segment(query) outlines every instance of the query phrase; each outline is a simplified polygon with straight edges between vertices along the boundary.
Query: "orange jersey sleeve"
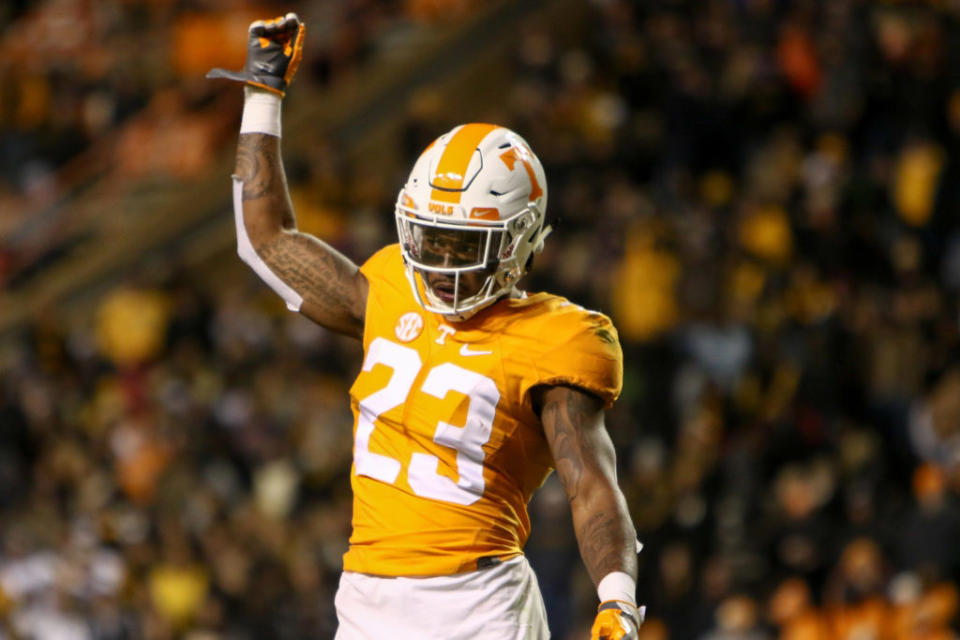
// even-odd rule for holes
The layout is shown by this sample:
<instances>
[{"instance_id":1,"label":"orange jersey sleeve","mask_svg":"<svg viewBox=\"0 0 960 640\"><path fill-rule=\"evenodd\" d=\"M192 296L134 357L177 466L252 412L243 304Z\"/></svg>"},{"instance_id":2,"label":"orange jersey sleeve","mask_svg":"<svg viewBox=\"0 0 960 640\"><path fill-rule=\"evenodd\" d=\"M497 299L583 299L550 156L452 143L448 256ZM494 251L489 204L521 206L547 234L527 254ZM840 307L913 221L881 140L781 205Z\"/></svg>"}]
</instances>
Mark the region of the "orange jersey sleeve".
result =
<instances>
[{"instance_id":1,"label":"orange jersey sleeve","mask_svg":"<svg viewBox=\"0 0 960 640\"><path fill-rule=\"evenodd\" d=\"M354 459L351 482L354 495L353 530L343 566L346 570L379 575L441 575L477 569L487 559L493 562L520 554L529 534L528 500L552 470L553 463L541 424L530 405L529 390L539 384L569 384L579 386L612 403L620 388L622 362L614 328L604 316L585 311L558 297L545 294L499 301L467 321L454 323L422 309L413 296L397 244L379 251L361 267L369 285L363 341L365 361L350 391L354 421Z\"/></svg>"},{"instance_id":2,"label":"orange jersey sleeve","mask_svg":"<svg viewBox=\"0 0 960 640\"><path fill-rule=\"evenodd\" d=\"M539 337L537 348L533 349L527 359L527 376L522 383L524 394L536 385L570 385L589 391L603 400L606 408L610 408L622 390L623 362L617 331L608 317L601 313L584 309L561 298L544 294L537 294L545 298L541 304L544 308L532 328Z\"/></svg>"}]
</instances>

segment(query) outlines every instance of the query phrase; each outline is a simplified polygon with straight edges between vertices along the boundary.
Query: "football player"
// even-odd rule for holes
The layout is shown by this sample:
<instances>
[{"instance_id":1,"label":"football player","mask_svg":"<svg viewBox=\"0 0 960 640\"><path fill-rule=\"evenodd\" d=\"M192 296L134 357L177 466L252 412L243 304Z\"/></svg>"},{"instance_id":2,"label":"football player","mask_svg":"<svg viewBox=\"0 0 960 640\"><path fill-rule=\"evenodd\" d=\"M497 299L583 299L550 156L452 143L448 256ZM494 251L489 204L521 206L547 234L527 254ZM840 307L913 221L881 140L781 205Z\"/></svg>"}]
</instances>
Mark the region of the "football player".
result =
<instances>
[{"instance_id":1,"label":"football player","mask_svg":"<svg viewBox=\"0 0 960 640\"><path fill-rule=\"evenodd\" d=\"M549 637L544 607L535 576L521 551L530 533L527 501L555 467L566 489L582 558L601 600L591 638L635 638L644 613L636 603L636 533L616 481L614 450L604 425L604 410L612 405L621 388L622 356L616 331L607 317L546 293L526 294L517 286L550 231L544 221L548 189L542 165L525 141L513 131L491 124L464 124L438 137L419 157L397 197L395 217L399 243L386 246L359 267L321 240L297 231L280 158L280 102L300 62L306 27L292 14L250 25L247 58L243 71L214 70L208 75L243 82L246 90L233 186L238 253L291 308L327 328L363 341L363 367L349 393L354 416L353 529L336 600L339 639L430 638L473 640L539 639Z\"/></svg>"}]
</instances>

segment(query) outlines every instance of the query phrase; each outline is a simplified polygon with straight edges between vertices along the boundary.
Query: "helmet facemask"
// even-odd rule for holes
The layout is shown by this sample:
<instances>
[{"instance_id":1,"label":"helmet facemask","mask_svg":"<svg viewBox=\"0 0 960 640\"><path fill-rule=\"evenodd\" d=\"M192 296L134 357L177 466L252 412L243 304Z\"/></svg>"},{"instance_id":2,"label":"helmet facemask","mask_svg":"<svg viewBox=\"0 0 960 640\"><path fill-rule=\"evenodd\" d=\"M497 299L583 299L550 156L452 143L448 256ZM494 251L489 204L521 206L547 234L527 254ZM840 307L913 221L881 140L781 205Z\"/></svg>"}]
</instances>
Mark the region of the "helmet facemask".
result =
<instances>
[{"instance_id":1,"label":"helmet facemask","mask_svg":"<svg viewBox=\"0 0 960 640\"><path fill-rule=\"evenodd\" d=\"M462 320L511 291L516 282L523 276L531 253L531 239L539 234L539 245L546 234L542 228L542 216L532 205L507 220L486 221L482 220L459 221L419 215L416 211L403 205L402 191L397 206L397 227L408 276L418 301L429 311L449 316L453 320Z\"/></svg>"}]
</instances>

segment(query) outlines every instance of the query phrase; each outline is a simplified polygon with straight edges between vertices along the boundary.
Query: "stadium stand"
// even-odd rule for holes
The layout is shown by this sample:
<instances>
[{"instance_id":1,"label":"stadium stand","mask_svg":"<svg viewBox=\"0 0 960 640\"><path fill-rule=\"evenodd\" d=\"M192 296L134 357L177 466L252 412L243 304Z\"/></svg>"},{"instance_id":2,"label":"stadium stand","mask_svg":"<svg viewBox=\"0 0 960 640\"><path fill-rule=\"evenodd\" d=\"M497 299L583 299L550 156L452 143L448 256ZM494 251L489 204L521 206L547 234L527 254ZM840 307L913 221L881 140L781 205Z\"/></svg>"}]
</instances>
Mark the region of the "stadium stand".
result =
<instances>
[{"instance_id":1,"label":"stadium stand","mask_svg":"<svg viewBox=\"0 0 960 640\"><path fill-rule=\"evenodd\" d=\"M649 605L644 640L761 640L951 639L960 632L960 307L960 12L955 3L743 0L419 2L340 1L290 4L312 27L303 74L287 105L285 153L300 224L359 260L392 238L392 199L412 156L439 132L462 120L496 120L522 133L543 160L552 189L548 215L558 227L528 282L612 314L627 355L624 395L607 418L621 464L620 479L643 543L638 597ZM348 386L359 363L358 348L289 313L233 256L228 176L240 96L199 79L208 66L239 66L219 57L250 19L279 5L163 0L50 0L0 9L0 638L156 639L313 638L333 635L332 601L350 523ZM595 603L593 587L580 566L562 486L550 479L531 504L534 531L526 551L540 578L555 638L586 638Z\"/></svg>"}]
</instances>

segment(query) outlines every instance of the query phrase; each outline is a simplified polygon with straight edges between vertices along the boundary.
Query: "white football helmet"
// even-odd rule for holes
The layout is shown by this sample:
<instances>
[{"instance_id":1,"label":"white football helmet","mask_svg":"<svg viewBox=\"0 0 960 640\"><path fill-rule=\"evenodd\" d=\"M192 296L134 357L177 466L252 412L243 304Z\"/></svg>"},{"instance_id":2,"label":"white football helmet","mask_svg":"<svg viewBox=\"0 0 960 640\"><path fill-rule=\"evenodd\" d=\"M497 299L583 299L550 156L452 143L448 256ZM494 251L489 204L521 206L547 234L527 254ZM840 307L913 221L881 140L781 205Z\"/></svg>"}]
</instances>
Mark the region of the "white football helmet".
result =
<instances>
[{"instance_id":1,"label":"white football helmet","mask_svg":"<svg viewBox=\"0 0 960 640\"><path fill-rule=\"evenodd\" d=\"M511 130L491 124L470 123L458 126L431 143L416 162L397 199L395 215L406 272L415 296L424 308L453 320L464 320L509 292L526 271L533 253L541 251L550 228L544 225L547 196L546 177L540 162L523 139Z\"/></svg>"}]
</instances>

